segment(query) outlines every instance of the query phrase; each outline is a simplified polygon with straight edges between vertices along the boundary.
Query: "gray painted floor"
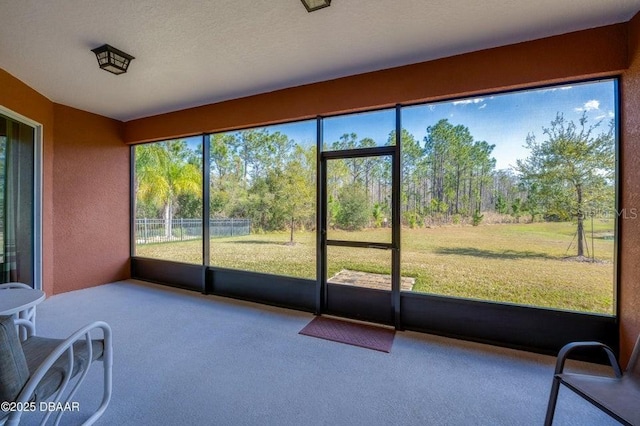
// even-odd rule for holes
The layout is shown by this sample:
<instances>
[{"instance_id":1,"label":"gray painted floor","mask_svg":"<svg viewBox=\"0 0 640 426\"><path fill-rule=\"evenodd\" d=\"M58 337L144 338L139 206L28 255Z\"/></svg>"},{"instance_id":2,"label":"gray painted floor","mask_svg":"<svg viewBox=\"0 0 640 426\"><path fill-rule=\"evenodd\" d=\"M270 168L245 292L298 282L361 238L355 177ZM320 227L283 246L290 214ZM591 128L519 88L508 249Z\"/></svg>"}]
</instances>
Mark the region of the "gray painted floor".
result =
<instances>
[{"instance_id":1,"label":"gray painted floor","mask_svg":"<svg viewBox=\"0 0 640 426\"><path fill-rule=\"evenodd\" d=\"M312 318L311 314L168 288L131 280L53 296L38 306L38 335L64 337L93 320L105 320L112 326L114 338L114 393L110 406L97 424L109 425L542 425L544 418L555 358L412 332L398 332L389 354L297 334ZM612 425L617 423L566 389L561 389L555 425ZM63 424L75 424L87 418L92 408L97 407L101 394L101 364L96 364L74 400L80 403L81 412L63 415ZM600 366L570 362L572 370L603 370ZM32 424L35 418L27 416L25 424Z\"/></svg>"}]
</instances>

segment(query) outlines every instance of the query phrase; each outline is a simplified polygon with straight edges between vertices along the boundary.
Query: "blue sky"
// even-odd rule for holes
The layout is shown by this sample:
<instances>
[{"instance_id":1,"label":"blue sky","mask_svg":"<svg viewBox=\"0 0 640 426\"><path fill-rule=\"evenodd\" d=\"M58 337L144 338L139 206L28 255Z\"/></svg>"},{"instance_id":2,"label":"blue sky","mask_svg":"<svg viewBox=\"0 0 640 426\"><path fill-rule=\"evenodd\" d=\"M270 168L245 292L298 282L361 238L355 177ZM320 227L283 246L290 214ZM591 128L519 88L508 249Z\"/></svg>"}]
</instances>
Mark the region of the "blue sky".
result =
<instances>
[{"instance_id":1,"label":"blue sky","mask_svg":"<svg viewBox=\"0 0 640 426\"><path fill-rule=\"evenodd\" d=\"M445 102L403 109L402 125L421 142L426 134L426 127L446 117L453 125L461 124L468 127L475 140L483 140L496 145L493 154L497 161L496 169L504 169L514 165L518 158L526 158L529 152L523 146L529 133L533 133L539 142L544 140L543 127L548 127L558 112L563 113L566 120L573 120L576 124L584 111L587 115L587 125L602 121L600 127L603 131L608 129L608 123L615 115L615 98L614 81L608 80L602 82L559 86L545 89L525 91L492 96L471 98L450 102Z\"/></svg>"},{"instance_id":2,"label":"blue sky","mask_svg":"<svg viewBox=\"0 0 640 426\"><path fill-rule=\"evenodd\" d=\"M600 129L606 130L610 119L615 115L615 83L613 79L594 82L557 86L540 89L462 99L402 108L402 124L423 146L427 127L447 118L452 125L461 124L468 127L475 140L483 140L496 145L492 155L497 159L496 169L505 169L516 164L516 159L525 159L529 152L523 147L528 133L533 133L539 141L543 141L542 127L549 127L557 112L564 113L565 119L577 122L583 112L587 113L588 125L602 121ZM381 145L385 144L391 131L395 130L395 109L326 118L324 122L324 141L329 144L339 139L342 134L355 132L359 139L370 137ZM316 120L306 121L267 127L270 132L280 131L302 145L315 144L316 132Z\"/></svg>"}]
</instances>

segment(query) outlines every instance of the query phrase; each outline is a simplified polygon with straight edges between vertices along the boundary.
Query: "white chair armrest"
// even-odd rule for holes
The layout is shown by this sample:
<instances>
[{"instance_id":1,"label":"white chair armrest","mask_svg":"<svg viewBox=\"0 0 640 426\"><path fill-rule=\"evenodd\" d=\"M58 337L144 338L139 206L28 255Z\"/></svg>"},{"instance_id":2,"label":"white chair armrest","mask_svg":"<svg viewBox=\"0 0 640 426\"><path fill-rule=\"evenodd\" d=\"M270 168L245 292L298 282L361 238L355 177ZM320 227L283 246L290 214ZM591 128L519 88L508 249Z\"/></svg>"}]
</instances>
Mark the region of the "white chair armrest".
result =
<instances>
[{"instance_id":1,"label":"white chair armrest","mask_svg":"<svg viewBox=\"0 0 640 426\"><path fill-rule=\"evenodd\" d=\"M64 393L72 375L74 364L74 343L85 339L87 344L88 358L87 365L64 402L69 402L84 379L90 367L93 357L93 348L91 340L91 331L101 329L103 333L104 346L102 358L105 370L105 387L103 400L99 410L84 424L92 424L104 411L110 399L112 385L111 380L112 352L112 334L110 326L101 320L85 326L78 330L58 345L46 358L32 375L15 401L19 403L25 403L31 400L38 385L52 366L66 353L67 357L67 372L59 389L55 394L54 403L58 403ZM48 412L41 423L46 424L51 412ZM15 320L22 325L27 326L28 320ZM58 417L56 424L60 421ZM62 414L61 410L58 415Z\"/></svg>"}]
</instances>

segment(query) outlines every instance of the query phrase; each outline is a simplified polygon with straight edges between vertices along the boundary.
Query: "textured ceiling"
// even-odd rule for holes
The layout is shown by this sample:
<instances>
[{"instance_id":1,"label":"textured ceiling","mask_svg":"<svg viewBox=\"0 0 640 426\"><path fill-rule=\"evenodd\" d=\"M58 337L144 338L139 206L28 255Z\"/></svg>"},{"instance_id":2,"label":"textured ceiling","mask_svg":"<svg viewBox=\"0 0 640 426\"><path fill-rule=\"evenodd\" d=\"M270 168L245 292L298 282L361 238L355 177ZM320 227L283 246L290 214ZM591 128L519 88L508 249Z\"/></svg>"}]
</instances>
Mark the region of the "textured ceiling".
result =
<instances>
[{"instance_id":1,"label":"textured ceiling","mask_svg":"<svg viewBox=\"0 0 640 426\"><path fill-rule=\"evenodd\" d=\"M640 8L640 0L335 0L329 7L309 14L299 0L45 0L0 0L0 67L56 102L121 120L127 120L175 110L353 74L407 64L629 20ZM125 75L115 76L99 69L92 48L108 43L136 57Z\"/></svg>"}]
</instances>

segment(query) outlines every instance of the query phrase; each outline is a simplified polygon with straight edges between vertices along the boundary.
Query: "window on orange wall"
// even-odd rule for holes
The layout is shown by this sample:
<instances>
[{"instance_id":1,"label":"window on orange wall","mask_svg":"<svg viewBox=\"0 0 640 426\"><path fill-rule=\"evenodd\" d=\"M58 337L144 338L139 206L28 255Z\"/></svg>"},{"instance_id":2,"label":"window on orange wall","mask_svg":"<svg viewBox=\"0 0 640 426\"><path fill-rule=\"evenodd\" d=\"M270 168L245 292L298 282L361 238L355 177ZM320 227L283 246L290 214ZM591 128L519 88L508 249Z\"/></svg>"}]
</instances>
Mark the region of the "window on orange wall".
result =
<instances>
[{"instance_id":1,"label":"window on orange wall","mask_svg":"<svg viewBox=\"0 0 640 426\"><path fill-rule=\"evenodd\" d=\"M34 219L37 215L36 200L33 194L38 190L34 177L34 172L37 164L36 143L36 129L32 126L0 114L0 262L2 269L0 276L0 283L21 282L37 288L40 284L36 258L37 254L34 245L34 240L38 237Z\"/></svg>"}]
</instances>

